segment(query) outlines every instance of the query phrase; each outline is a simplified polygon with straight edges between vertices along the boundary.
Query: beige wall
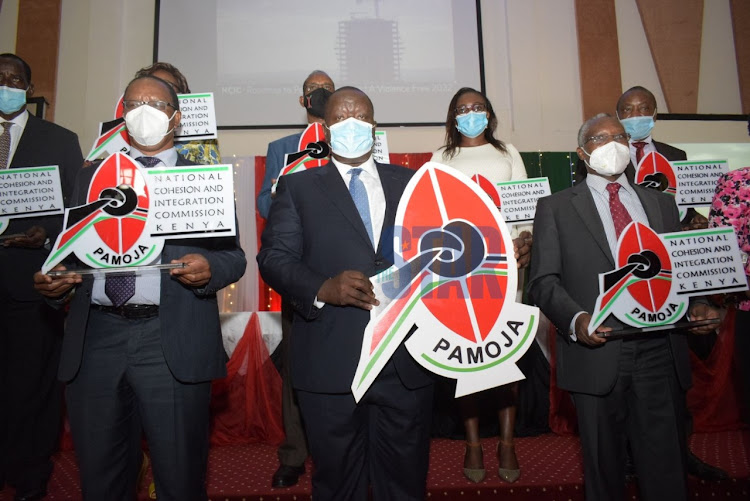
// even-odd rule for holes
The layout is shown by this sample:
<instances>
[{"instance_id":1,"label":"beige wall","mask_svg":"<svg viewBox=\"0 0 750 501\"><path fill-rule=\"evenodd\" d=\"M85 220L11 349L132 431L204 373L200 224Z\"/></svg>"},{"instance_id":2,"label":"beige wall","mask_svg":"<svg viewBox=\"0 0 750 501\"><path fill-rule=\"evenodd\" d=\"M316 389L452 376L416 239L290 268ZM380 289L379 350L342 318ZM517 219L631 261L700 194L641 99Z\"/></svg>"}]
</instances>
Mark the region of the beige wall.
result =
<instances>
[{"instance_id":1,"label":"beige wall","mask_svg":"<svg viewBox=\"0 0 750 501\"><path fill-rule=\"evenodd\" d=\"M499 136L524 151L561 151L573 148L582 113L573 0L482 0L482 14L487 92L497 111L500 121ZM113 105L136 70L152 62L154 0L63 0L56 121L79 133L84 151L90 149L98 122L112 118ZM708 0L705 5L699 108L739 113L739 95L729 19L728 0ZM666 109L653 66L643 55L648 49L633 0L616 0L624 88L640 83L648 87L658 96L660 110ZM660 121L655 132L655 138L674 143L749 142L745 122L684 122ZM288 134L289 130L220 131L220 144L223 155L263 155L269 141ZM432 152L443 143L443 127L387 128L391 152ZM6 26L15 26L10 20L19 0L4 0L0 18L0 48L12 51Z\"/></svg>"}]
</instances>

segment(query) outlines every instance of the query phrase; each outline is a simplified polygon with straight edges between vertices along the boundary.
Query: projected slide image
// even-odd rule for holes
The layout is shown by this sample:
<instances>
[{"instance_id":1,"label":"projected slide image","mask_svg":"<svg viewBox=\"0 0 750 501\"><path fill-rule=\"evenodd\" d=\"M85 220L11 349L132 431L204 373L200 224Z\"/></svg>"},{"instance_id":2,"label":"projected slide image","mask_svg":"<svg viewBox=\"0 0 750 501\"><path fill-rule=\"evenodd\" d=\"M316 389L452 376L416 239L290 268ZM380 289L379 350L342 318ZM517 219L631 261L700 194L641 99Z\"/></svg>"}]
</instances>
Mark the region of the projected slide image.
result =
<instances>
[{"instance_id":1,"label":"projected slide image","mask_svg":"<svg viewBox=\"0 0 750 501\"><path fill-rule=\"evenodd\" d=\"M326 71L338 86L353 85L366 91L375 104L377 120L381 123L439 123L444 121L448 102L457 89L463 86L481 87L478 45L476 1L468 0L330 0L312 3L308 0L262 1L223 0L219 1L160 0L159 59L172 62L184 71L194 91L213 91L216 97L217 117L220 126L273 126L303 123L305 114L295 98L302 94L302 82L309 72L316 69ZM186 26L201 26L189 39L172 30L183 31Z\"/></svg>"}]
</instances>

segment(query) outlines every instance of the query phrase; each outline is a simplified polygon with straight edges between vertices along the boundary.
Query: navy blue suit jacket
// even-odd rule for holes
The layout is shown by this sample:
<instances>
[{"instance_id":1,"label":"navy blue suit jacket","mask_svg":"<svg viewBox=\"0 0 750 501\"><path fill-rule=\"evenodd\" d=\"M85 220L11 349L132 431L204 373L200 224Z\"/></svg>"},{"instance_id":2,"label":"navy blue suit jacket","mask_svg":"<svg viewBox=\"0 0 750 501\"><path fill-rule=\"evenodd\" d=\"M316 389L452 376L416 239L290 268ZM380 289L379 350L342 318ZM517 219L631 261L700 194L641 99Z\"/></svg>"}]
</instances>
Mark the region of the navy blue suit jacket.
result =
<instances>
[{"instance_id":1,"label":"navy blue suit jacket","mask_svg":"<svg viewBox=\"0 0 750 501\"><path fill-rule=\"evenodd\" d=\"M246 269L246 257L240 246L238 230L236 237L227 237L175 240L167 240L162 251L162 262L168 263L190 253L202 254L209 261L211 270L211 280L202 288L189 287L166 274L162 273L159 315L162 345L167 365L176 379L182 382L201 382L226 376L226 355L223 348L216 294L219 290L240 279ZM86 334L93 284L93 276L84 276L84 282L78 286L72 299L65 327L61 360L58 375L62 381L71 381L76 375L81 363L83 346ZM76 183L77 189L74 196L75 205L83 205L89 184L97 165L81 169ZM178 157L177 165L195 165L182 157Z\"/></svg>"},{"instance_id":2,"label":"navy blue suit jacket","mask_svg":"<svg viewBox=\"0 0 750 501\"><path fill-rule=\"evenodd\" d=\"M256 202L258 210L261 215L264 219L268 218L270 208L272 199L271 194L272 180L277 179L281 170L284 166L284 159L286 154L299 152L299 143L302 133L300 133L289 135L269 143L266 159L264 179Z\"/></svg>"},{"instance_id":3,"label":"navy blue suit jacket","mask_svg":"<svg viewBox=\"0 0 750 501\"><path fill-rule=\"evenodd\" d=\"M358 270L370 277L393 264L392 240L388 236L393 226L399 200L413 172L405 168L387 164L376 164L386 200L386 209L382 235L376 251L373 247L346 185L332 162L321 167L282 177L272 204L257 260L263 279L295 307L295 316L292 329L292 379L294 387L306 391L325 393L348 393L358 364L364 331L370 316L369 311L351 306L324 305L320 310L314 306L314 300L324 281L346 270ZM407 388L417 388L431 383L432 379L411 357L402 344L392 358L402 382Z\"/></svg>"}]
</instances>

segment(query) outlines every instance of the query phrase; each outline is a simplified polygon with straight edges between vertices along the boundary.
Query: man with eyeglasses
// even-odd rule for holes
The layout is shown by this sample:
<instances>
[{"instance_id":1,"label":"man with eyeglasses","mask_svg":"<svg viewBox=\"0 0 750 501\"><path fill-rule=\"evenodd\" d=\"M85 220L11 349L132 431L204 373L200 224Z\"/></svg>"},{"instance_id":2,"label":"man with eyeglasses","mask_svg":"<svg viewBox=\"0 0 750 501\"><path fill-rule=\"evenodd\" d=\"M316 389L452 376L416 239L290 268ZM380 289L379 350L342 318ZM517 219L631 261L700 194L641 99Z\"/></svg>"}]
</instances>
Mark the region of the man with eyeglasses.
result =
<instances>
[{"instance_id":1,"label":"man with eyeglasses","mask_svg":"<svg viewBox=\"0 0 750 501\"><path fill-rule=\"evenodd\" d=\"M290 348L290 333L293 311L292 307L282 298L281 314L282 318L282 341L278 348L280 355L282 379L282 416L285 438L277 452L280 465L272 477L272 488L288 487L297 484L299 478L305 471L304 463L308 456L307 443L294 391L291 384L289 354ZM265 220L268 216L273 196L271 189L284 165L285 155L299 151L299 144L302 133L296 133L271 142L268 147L264 180L257 199L257 210ZM308 75L303 84L303 94L299 98L300 105L306 109L307 123L323 123L325 108L328 98L335 89L334 83L326 73L320 70L316 70Z\"/></svg>"},{"instance_id":2,"label":"man with eyeglasses","mask_svg":"<svg viewBox=\"0 0 750 501\"><path fill-rule=\"evenodd\" d=\"M66 400L81 477L82 494L85 500L123 500L136 498L136 480L142 459L141 432L146 432L159 500L206 500L206 473L209 439L209 409L211 380L226 376L226 357L222 343L216 292L242 277L247 263L237 235L233 237L167 240L160 255L147 264L183 262L185 266L162 274L158 271L135 274L98 276L74 274L55 278L38 272L34 277L37 290L58 306L70 303L58 377L67 383ZM131 142L130 156L147 168L194 165L177 154L174 145L174 130L181 118L177 94L167 82L152 76L133 79L124 92L124 116ZM83 206L97 164L80 170L74 204ZM69 268L79 268L84 265L74 259L65 262Z\"/></svg>"},{"instance_id":3,"label":"man with eyeglasses","mask_svg":"<svg viewBox=\"0 0 750 501\"><path fill-rule=\"evenodd\" d=\"M599 291L598 276L615 268L614 256L619 235L630 220L647 225L659 233L680 231L678 212L673 198L660 192L631 184L624 172L629 162L628 133L616 118L602 114L585 122L579 130L577 154L587 167L588 175L583 182L539 201L534 224L535 248L543 251L532 253L529 295L558 329L557 358L558 385L571 393L576 407L583 456L585 493L588 500L625 500L625 438L630 442L637 472L641 498L645 500L687 499L685 460L686 438L684 433L685 391L691 381L690 364L685 336L673 332L632 339L608 339L599 335L624 326L612 316L590 336L588 327ZM718 312L701 301L693 301L689 308L690 319L717 318ZM697 335L711 331L709 326L691 330Z\"/></svg>"},{"instance_id":4,"label":"man with eyeglasses","mask_svg":"<svg viewBox=\"0 0 750 501\"><path fill-rule=\"evenodd\" d=\"M53 241L62 224L60 215L10 220L0 243L0 392L0 492L6 482L16 488L15 500L41 499L45 494L52 467L51 456L57 448L61 417L62 387L56 378L63 324L63 315L49 307L34 289L30 277L39 269L49 253L49 240ZM77 135L71 131L30 114L27 108L27 100L34 92L30 66L15 54L0 54L0 170L55 165L59 167L64 200L69 202L76 175L84 163Z\"/></svg>"}]
</instances>

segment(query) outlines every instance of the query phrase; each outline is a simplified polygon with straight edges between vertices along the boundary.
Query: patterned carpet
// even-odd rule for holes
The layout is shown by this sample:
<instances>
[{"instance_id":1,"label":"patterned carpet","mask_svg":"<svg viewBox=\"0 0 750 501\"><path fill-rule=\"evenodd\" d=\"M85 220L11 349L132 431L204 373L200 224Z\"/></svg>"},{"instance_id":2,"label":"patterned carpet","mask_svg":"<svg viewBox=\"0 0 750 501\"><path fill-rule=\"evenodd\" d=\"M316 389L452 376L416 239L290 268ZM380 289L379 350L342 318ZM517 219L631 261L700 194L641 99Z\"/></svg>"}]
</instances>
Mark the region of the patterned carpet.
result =
<instances>
[{"instance_id":1,"label":"patterned carpet","mask_svg":"<svg viewBox=\"0 0 750 501\"><path fill-rule=\"evenodd\" d=\"M430 470L428 478L428 499L452 500L507 499L518 501L546 499L568 501L583 500L581 456L577 437L550 435L516 439L516 448L522 471L520 479L514 484L505 484L497 476L497 462L494 452L497 441L490 439L483 440L485 463L487 477L481 484L471 484L462 476L463 442L444 439L437 439L432 441ZM298 485L287 489L269 489L270 479L277 466L275 447L263 443L239 446L217 447L210 451L208 478L208 493L212 501L286 501L310 500L310 461ZM750 430L704 434L695 434L691 440L691 448L696 455L713 464L723 468L732 476L728 481L708 482L691 477L689 481L691 499L701 500L706 499L750 499ZM55 470L49 488L48 501L71 501L80 499L78 473L73 452L65 451L55 457ZM139 494L139 500L148 500L147 488L150 473ZM636 485L628 485L629 499L638 499ZM7 487L0 495L0 500L12 500L12 491Z\"/></svg>"}]
</instances>

